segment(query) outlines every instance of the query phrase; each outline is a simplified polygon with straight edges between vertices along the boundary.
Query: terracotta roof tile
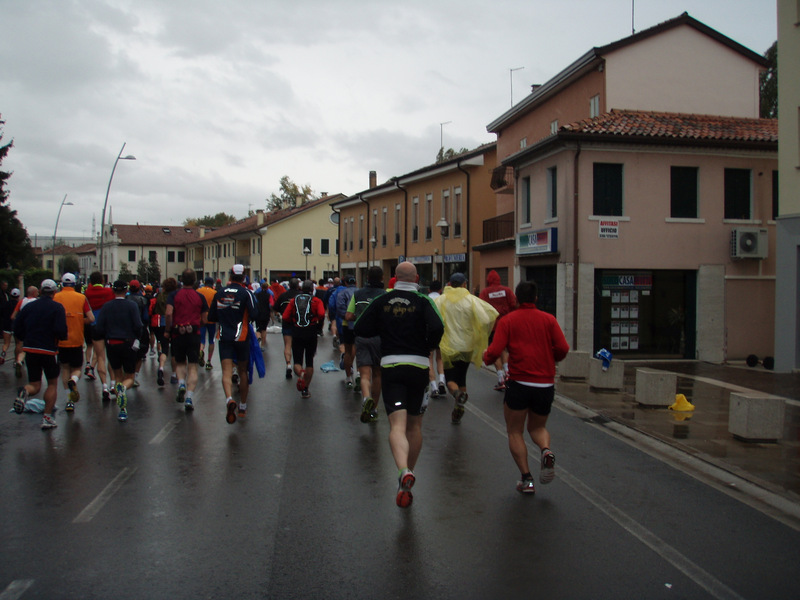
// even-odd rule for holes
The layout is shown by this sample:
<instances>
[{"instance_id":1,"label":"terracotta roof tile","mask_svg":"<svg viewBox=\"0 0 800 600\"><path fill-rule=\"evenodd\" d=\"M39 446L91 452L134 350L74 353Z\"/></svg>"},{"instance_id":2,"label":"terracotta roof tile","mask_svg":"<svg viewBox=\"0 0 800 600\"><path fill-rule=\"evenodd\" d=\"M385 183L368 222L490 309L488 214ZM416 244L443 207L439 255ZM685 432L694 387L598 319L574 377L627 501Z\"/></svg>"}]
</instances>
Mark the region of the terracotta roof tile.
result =
<instances>
[{"instance_id":1,"label":"terracotta roof tile","mask_svg":"<svg viewBox=\"0 0 800 600\"><path fill-rule=\"evenodd\" d=\"M778 143L778 122L774 119L760 119L691 114L620 110L614 109L609 113L563 126L561 132L581 134L596 134L613 136L708 141L771 142Z\"/></svg>"},{"instance_id":2,"label":"terracotta roof tile","mask_svg":"<svg viewBox=\"0 0 800 600\"><path fill-rule=\"evenodd\" d=\"M177 246L182 246L192 242L199 238L199 230L195 227L191 227L164 225L134 225L114 224L113 227L122 245Z\"/></svg>"}]
</instances>

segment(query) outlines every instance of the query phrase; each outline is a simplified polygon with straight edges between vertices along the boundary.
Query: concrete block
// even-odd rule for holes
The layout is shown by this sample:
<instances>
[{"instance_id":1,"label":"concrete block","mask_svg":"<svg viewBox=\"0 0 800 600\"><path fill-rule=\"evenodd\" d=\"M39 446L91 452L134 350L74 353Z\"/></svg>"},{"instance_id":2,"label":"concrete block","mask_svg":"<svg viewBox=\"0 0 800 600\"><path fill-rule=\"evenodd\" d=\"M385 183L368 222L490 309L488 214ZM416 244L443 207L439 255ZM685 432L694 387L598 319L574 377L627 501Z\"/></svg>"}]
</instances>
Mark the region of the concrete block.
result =
<instances>
[{"instance_id":1,"label":"concrete block","mask_svg":"<svg viewBox=\"0 0 800 600\"><path fill-rule=\"evenodd\" d=\"M757 442L774 442L783 438L783 433L785 413L785 403L783 399L772 396L760 395L753 395L731 392L729 408L729 432L742 441Z\"/></svg>"},{"instance_id":2,"label":"concrete block","mask_svg":"<svg viewBox=\"0 0 800 600\"><path fill-rule=\"evenodd\" d=\"M672 405L675 401L677 386L677 374L655 369L641 368L636 370L636 376L635 391L636 401L641 405L659 407Z\"/></svg>"},{"instance_id":3,"label":"concrete block","mask_svg":"<svg viewBox=\"0 0 800 600\"><path fill-rule=\"evenodd\" d=\"M565 358L561 362L557 363L557 371L560 378L567 380L584 380L588 378L589 374L589 366L590 356L588 352L582 351L570 351Z\"/></svg>"},{"instance_id":4,"label":"concrete block","mask_svg":"<svg viewBox=\"0 0 800 600\"><path fill-rule=\"evenodd\" d=\"M613 360L610 365L607 371L602 371L602 361L598 359L591 359L589 362L589 384L591 388L606 390L622 390L624 386L624 362L620 360Z\"/></svg>"}]
</instances>

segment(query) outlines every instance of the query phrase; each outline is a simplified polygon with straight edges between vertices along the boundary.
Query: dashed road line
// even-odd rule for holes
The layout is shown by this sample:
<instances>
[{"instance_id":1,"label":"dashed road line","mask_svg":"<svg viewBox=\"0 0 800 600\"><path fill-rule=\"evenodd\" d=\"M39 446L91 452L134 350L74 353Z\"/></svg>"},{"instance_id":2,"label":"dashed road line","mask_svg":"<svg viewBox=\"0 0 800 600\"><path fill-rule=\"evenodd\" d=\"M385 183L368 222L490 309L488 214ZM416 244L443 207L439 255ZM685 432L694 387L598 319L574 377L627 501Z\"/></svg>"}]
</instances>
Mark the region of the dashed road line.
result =
<instances>
[{"instance_id":1,"label":"dashed road line","mask_svg":"<svg viewBox=\"0 0 800 600\"><path fill-rule=\"evenodd\" d=\"M131 468L125 467L104 489L95 499L90 502L78 516L73 519L73 523L86 523L92 520L96 515L129 478L137 471L136 467Z\"/></svg>"}]
</instances>

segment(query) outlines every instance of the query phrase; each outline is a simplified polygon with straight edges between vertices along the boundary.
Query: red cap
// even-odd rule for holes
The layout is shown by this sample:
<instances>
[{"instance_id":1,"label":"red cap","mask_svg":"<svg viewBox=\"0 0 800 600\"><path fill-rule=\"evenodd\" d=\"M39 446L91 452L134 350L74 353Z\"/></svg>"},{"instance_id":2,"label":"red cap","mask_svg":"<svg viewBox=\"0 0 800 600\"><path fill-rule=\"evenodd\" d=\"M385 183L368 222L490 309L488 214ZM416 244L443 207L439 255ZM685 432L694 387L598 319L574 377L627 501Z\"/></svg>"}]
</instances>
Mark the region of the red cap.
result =
<instances>
[{"instance_id":1,"label":"red cap","mask_svg":"<svg viewBox=\"0 0 800 600\"><path fill-rule=\"evenodd\" d=\"M139 289L141 286L139 281L134 279L129 282L129 289Z\"/></svg>"}]
</instances>

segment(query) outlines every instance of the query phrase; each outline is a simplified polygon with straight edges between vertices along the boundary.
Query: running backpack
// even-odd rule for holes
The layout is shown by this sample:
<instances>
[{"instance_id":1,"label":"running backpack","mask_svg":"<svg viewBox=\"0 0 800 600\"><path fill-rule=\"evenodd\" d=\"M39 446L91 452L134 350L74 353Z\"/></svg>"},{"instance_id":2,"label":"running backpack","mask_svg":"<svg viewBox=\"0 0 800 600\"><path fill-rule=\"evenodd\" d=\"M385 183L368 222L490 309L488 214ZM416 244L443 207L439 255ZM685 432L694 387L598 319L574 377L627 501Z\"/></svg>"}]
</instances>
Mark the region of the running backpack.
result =
<instances>
[{"instance_id":1,"label":"running backpack","mask_svg":"<svg viewBox=\"0 0 800 600\"><path fill-rule=\"evenodd\" d=\"M355 302L354 313L356 321L364 311L375 298L385 293L384 288L374 287L367 287L359 290L354 293Z\"/></svg>"},{"instance_id":2,"label":"running backpack","mask_svg":"<svg viewBox=\"0 0 800 600\"><path fill-rule=\"evenodd\" d=\"M311 323L312 316L311 309L312 296L308 294L300 294L295 297L294 312L294 316L295 326L302 328L308 327Z\"/></svg>"}]
</instances>

